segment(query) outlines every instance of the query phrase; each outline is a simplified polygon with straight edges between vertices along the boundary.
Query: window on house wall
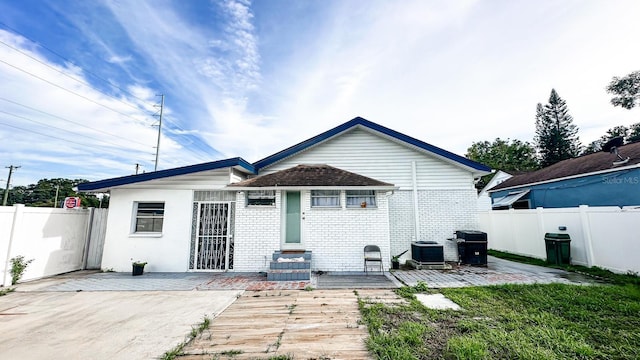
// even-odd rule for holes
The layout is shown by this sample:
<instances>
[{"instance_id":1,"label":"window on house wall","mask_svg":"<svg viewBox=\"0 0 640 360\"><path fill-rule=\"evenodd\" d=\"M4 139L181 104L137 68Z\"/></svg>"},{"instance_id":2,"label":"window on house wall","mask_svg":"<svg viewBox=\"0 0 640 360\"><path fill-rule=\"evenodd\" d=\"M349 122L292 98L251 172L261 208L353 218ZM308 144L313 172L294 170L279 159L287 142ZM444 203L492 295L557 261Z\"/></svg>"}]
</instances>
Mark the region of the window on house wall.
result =
<instances>
[{"instance_id":1,"label":"window on house wall","mask_svg":"<svg viewBox=\"0 0 640 360\"><path fill-rule=\"evenodd\" d=\"M136 215L134 233L162 233L164 214L164 202L135 202L135 213Z\"/></svg>"},{"instance_id":2,"label":"window on house wall","mask_svg":"<svg viewBox=\"0 0 640 360\"><path fill-rule=\"evenodd\" d=\"M236 201L236 192L234 191L205 190L205 191L198 190L194 192L194 201L202 201L200 202L209 201Z\"/></svg>"},{"instance_id":3,"label":"window on house wall","mask_svg":"<svg viewBox=\"0 0 640 360\"><path fill-rule=\"evenodd\" d=\"M311 190L311 207L340 207L340 190Z\"/></svg>"},{"instance_id":4,"label":"window on house wall","mask_svg":"<svg viewBox=\"0 0 640 360\"><path fill-rule=\"evenodd\" d=\"M252 190L247 192L247 206L275 206L275 190Z\"/></svg>"},{"instance_id":5,"label":"window on house wall","mask_svg":"<svg viewBox=\"0 0 640 360\"><path fill-rule=\"evenodd\" d=\"M375 190L346 190L346 203L347 207L375 207L376 205Z\"/></svg>"}]
</instances>

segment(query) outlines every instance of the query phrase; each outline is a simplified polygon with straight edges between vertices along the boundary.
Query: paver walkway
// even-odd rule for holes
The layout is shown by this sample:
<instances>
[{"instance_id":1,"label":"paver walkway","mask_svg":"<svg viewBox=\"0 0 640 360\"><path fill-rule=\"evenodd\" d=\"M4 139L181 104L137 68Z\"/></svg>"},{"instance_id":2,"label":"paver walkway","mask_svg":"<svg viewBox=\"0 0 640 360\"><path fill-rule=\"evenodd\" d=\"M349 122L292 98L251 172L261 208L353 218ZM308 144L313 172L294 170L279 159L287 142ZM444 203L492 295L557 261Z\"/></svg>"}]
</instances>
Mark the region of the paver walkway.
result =
<instances>
[{"instance_id":1,"label":"paver walkway","mask_svg":"<svg viewBox=\"0 0 640 360\"><path fill-rule=\"evenodd\" d=\"M358 296L378 302L394 303L404 301L390 290L371 289L354 291L350 290L278 291L246 292L234 303L212 322L210 328L201 334L184 349L185 356L179 357L184 360L219 359L268 359L275 356L284 355L294 359L370 359L364 342L368 335L365 326L360 324L360 315L357 302Z\"/></svg>"},{"instance_id":2,"label":"paver walkway","mask_svg":"<svg viewBox=\"0 0 640 360\"><path fill-rule=\"evenodd\" d=\"M574 284L593 284L595 279L575 273L570 273L563 270L524 264L488 256L488 267L465 266L457 266L450 270L419 270L395 271L393 275L408 286L414 286L423 281L429 288L439 288L509 284L559 283Z\"/></svg>"},{"instance_id":3,"label":"paver walkway","mask_svg":"<svg viewBox=\"0 0 640 360\"><path fill-rule=\"evenodd\" d=\"M292 290L303 289L311 282L297 281L266 281L266 274L258 273L240 273L236 272L230 273L145 273L140 276L133 276L129 273L106 272L108 273L98 273L82 274L77 277L69 276L61 278L53 284L38 287L26 286L17 290L22 291L149 291L178 291L201 290L261 290L288 289Z\"/></svg>"}]
</instances>

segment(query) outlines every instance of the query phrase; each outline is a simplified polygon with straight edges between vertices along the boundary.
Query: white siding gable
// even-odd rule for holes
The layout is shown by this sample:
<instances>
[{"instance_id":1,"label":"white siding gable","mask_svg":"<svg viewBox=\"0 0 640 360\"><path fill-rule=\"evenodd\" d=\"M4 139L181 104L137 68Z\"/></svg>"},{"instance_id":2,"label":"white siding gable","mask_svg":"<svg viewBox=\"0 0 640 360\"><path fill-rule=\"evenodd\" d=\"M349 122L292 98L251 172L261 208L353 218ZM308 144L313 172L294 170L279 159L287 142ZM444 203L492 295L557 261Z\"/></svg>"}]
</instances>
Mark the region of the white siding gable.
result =
<instances>
[{"instance_id":1,"label":"white siding gable","mask_svg":"<svg viewBox=\"0 0 640 360\"><path fill-rule=\"evenodd\" d=\"M412 162L416 161L417 183L419 189L468 189L473 188L473 179L471 173L435 157L362 129L356 128L267 167L260 171L260 176L293 167L300 164L325 164L383 181L391 183L403 189L412 189Z\"/></svg>"},{"instance_id":2,"label":"white siding gable","mask_svg":"<svg viewBox=\"0 0 640 360\"><path fill-rule=\"evenodd\" d=\"M229 168L222 168L220 169L208 170L204 171L174 176L140 182L119 186L122 189L171 189L194 190L202 190L221 189L230 183L237 182L245 179L246 177L242 172Z\"/></svg>"}]
</instances>

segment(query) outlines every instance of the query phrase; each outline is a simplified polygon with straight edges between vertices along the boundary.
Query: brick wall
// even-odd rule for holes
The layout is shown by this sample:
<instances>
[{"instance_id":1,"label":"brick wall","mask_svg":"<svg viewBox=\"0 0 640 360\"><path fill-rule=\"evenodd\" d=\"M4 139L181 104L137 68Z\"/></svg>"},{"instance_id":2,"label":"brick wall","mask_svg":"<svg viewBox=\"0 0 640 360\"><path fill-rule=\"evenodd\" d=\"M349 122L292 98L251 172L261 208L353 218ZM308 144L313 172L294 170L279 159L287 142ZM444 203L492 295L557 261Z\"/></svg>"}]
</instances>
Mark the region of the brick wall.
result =
<instances>
[{"instance_id":1,"label":"brick wall","mask_svg":"<svg viewBox=\"0 0 640 360\"><path fill-rule=\"evenodd\" d=\"M249 271L253 272L262 271L267 271L273 252L280 249L280 226L281 220L280 211L281 207L280 196L280 191L276 191L276 202L275 206L257 206L247 207L245 197L247 192L238 192L236 199L236 207L234 267L234 271Z\"/></svg>"},{"instance_id":2,"label":"brick wall","mask_svg":"<svg viewBox=\"0 0 640 360\"><path fill-rule=\"evenodd\" d=\"M445 240L452 237L455 230L477 230L479 226L477 210L476 192L473 188L469 190L431 190L419 191L421 240L434 241L444 244L444 249L445 261L457 261L457 245L452 241Z\"/></svg>"},{"instance_id":3,"label":"brick wall","mask_svg":"<svg viewBox=\"0 0 640 360\"><path fill-rule=\"evenodd\" d=\"M445 239L453 237L453 232L457 230L464 230L468 229L477 230L479 225L476 207L477 203L475 190L420 190L418 194L420 231L420 240L427 241L435 241L444 245L445 261L457 261L457 249L455 243ZM413 198L413 191L395 191L390 200L389 211L390 215L391 247L393 254L397 254L409 248L414 235ZM409 259L411 253L407 253L403 258Z\"/></svg>"},{"instance_id":4,"label":"brick wall","mask_svg":"<svg viewBox=\"0 0 640 360\"><path fill-rule=\"evenodd\" d=\"M390 259L389 238L388 204L385 192L378 193L376 197L377 207L357 208L346 208L344 191L342 194L342 208L310 208L310 191L301 191L303 218L302 222L303 242L301 247L312 252L312 270L317 271L363 271L363 249L365 245L374 244L380 246L385 261L384 266L388 268ZM239 192L237 196L236 214L234 271L266 271L273 252L280 249L281 233L281 193L279 190L276 194L276 207L245 207L245 192Z\"/></svg>"},{"instance_id":5,"label":"brick wall","mask_svg":"<svg viewBox=\"0 0 640 360\"><path fill-rule=\"evenodd\" d=\"M357 208L346 208L344 194L342 192L341 208L310 208L310 191L302 191L303 231L303 249L313 251L312 266L313 271L363 271L363 247L368 244L375 244L381 247L385 262L384 266L388 269L390 257L409 248L414 236L413 195L412 191L399 191L388 197L384 191L376 195L377 207ZM245 192L239 192L237 196L236 217L234 271L266 271L273 252L280 249L281 231L281 191L276 193L276 207L245 207ZM419 190L419 202L421 238L417 240L435 241L444 245L445 261L457 261L457 250L454 242L445 240L452 237L455 230L478 229L478 222L475 190ZM408 259L411 255L407 253L403 258Z\"/></svg>"},{"instance_id":6,"label":"brick wall","mask_svg":"<svg viewBox=\"0 0 640 360\"><path fill-rule=\"evenodd\" d=\"M381 249L385 269L388 269L390 261L388 207L388 199L384 192L378 192L376 196L377 207L357 208L344 208L345 200L343 191L341 202L344 207L337 209L310 208L310 195L306 191L303 195L305 215L305 223L304 228L306 249L313 251L312 270L333 271L363 271L363 249L365 245L378 245Z\"/></svg>"},{"instance_id":7,"label":"brick wall","mask_svg":"<svg viewBox=\"0 0 640 360\"><path fill-rule=\"evenodd\" d=\"M389 211L391 251L392 255L397 255L406 250L410 249L410 245L415 236L414 227L414 216L413 195L413 191L407 191L397 190L389 199ZM410 259L412 253L408 252L403 255L402 259Z\"/></svg>"}]
</instances>

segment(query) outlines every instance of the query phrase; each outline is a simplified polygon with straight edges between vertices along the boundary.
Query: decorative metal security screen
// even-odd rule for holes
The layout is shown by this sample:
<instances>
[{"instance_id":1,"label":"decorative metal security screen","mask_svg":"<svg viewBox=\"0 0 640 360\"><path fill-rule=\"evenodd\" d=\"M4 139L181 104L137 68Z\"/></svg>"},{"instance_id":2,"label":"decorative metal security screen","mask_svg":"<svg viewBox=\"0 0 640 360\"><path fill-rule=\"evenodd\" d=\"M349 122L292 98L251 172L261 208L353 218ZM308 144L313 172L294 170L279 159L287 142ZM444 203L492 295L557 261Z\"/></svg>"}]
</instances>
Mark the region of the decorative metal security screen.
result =
<instances>
[{"instance_id":1,"label":"decorative metal security screen","mask_svg":"<svg viewBox=\"0 0 640 360\"><path fill-rule=\"evenodd\" d=\"M233 258L234 248L233 239L235 203L230 201L213 201L211 196L203 196L202 192L195 192L194 197L192 220L191 254L190 258L189 269L196 270L228 270L233 269ZM217 193L212 198L219 198L222 192ZM229 199L225 195L224 200Z\"/></svg>"}]
</instances>

